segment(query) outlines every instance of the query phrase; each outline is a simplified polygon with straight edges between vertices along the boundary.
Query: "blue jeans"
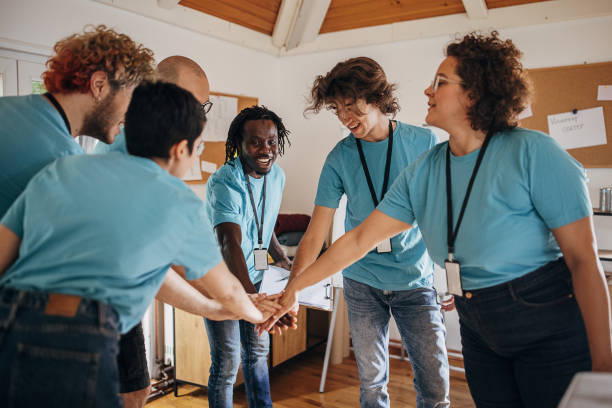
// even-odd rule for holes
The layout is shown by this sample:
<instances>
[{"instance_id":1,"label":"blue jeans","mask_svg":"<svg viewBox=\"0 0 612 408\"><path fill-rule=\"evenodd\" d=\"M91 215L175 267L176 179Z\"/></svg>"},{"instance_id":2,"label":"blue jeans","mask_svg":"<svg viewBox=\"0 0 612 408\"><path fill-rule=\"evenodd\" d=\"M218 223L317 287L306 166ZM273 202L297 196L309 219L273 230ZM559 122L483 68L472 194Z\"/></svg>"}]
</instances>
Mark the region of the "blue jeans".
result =
<instances>
[{"instance_id":1,"label":"blue jeans","mask_svg":"<svg viewBox=\"0 0 612 408\"><path fill-rule=\"evenodd\" d=\"M82 299L73 317L66 317L46 311L49 295L41 292L25 291L5 287L0 289L0 401L0 405L8 407L119 407L124 405L118 394L118 375L116 362L118 337L116 312L108 306L93 300Z\"/></svg>"},{"instance_id":2,"label":"blue jeans","mask_svg":"<svg viewBox=\"0 0 612 408\"><path fill-rule=\"evenodd\" d=\"M478 407L536 407L541 408L556 407L575 373L591 370L591 359L583 319L574 296L571 275L563 259L559 259L515 280L488 288L465 292L465 297L456 297L455 301L459 316L466 376L473 399Z\"/></svg>"},{"instance_id":3,"label":"blue jeans","mask_svg":"<svg viewBox=\"0 0 612 408\"><path fill-rule=\"evenodd\" d=\"M241 360L248 404L250 408L273 407L270 392L268 365L269 337L268 332L259 337L254 330L254 325L244 320L237 321L233 320L219 321L204 319L209 339L211 358L210 374L207 391L210 408L231 408L233 404L233 387Z\"/></svg>"},{"instance_id":4,"label":"blue jeans","mask_svg":"<svg viewBox=\"0 0 612 408\"><path fill-rule=\"evenodd\" d=\"M361 381L360 392L360 407L386 407L390 405L387 389L389 366L388 344L389 340L389 322L391 313L396 322L413 368L415 388L417 392L417 407L441 408L449 406L449 369L445 341L446 331L439 305L437 304L435 290L430 288L396 291L381 290L344 277L344 294L347 305L351 336Z\"/></svg>"}]
</instances>

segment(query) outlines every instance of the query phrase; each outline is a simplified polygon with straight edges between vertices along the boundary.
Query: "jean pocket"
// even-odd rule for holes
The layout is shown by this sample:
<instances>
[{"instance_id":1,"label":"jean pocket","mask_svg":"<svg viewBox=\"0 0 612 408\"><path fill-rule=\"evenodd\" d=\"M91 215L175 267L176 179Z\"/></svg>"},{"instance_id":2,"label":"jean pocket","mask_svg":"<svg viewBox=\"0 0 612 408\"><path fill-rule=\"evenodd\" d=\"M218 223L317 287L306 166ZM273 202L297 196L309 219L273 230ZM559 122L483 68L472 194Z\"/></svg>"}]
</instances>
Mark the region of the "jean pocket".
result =
<instances>
[{"instance_id":1,"label":"jean pocket","mask_svg":"<svg viewBox=\"0 0 612 408\"><path fill-rule=\"evenodd\" d=\"M525 288L517 289L512 286L510 288L513 298L522 305L530 307L546 307L553 306L566 301L574 299L573 287L570 279L557 278L540 284Z\"/></svg>"},{"instance_id":2,"label":"jean pocket","mask_svg":"<svg viewBox=\"0 0 612 408\"><path fill-rule=\"evenodd\" d=\"M95 401L99 361L99 354L94 352L81 352L28 345L20 343L17 346L17 354L12 365L9 386L8 407L13 408L45 406L46 407L92 407Z\"/></svg>"}]
</instances>

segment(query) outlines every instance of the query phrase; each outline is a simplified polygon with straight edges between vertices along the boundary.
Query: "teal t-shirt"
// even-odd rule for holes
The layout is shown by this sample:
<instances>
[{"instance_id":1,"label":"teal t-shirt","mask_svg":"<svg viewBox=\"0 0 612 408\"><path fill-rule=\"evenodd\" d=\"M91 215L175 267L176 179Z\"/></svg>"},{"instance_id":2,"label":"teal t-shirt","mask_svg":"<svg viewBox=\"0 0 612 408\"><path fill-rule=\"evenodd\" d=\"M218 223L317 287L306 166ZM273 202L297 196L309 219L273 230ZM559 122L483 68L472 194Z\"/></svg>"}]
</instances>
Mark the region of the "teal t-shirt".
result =
<instances>
[{"instance_id":1,"label":"teal t-shirt","mask_svg":"<svg viewBox=\"0 0 612 408\"><path fill-rule=\"evenodd\" d=\"M72 294L100 301L113 307L119 315L120 331L124 333L139 322L162 283L167 269L172 264L185 266L187 279L197 279L222 261L217 241L206 215L202 201L180 180L172 176L151 160L116 152L104 155L81 155L59 159L45 168L35 176L0 222L22 238L18 259L0 279L0 285L27 290Z\"/></svg>"},{"instance_id":2,"label":"teal t-shirt","mask_svg":"<svg viewBox=\"0 0 612 408\"><path fill-rule=\"evenodd\" d=\"M210 221L213 227L226 222L238 224L241 228L242 238L241 246L245 259L251 281L256 284L262 280L264 271L257 271L254 267L254 249L258 247L258 233L244 173L240 160L235 158L224 165L211 175L207 182L206 201L206 210ZM266 196L263 229L263 247L268 248L272 235L280 207L285 180L284 171L275 163L271 170L266 176ZM264 178L249 177L259 221L261 221Z\"/></svg>"},{"instance_id":3,"label":"teal t-shirt","mask_svg":"<svg viewBox=\"0 0 612 408\"><path fill-rule=\"evenodd\" d=\"M563 255L550 230L563 226L590 215L592 210L582 166L567 153L554 139L543 133L520 128L515 129L497 133L492 138L485 154L475 181L455 243L455 258L460 263L463 289L470 290L493 286L522 276ZM377 209L392 217L410 224L418 223L429 252L436 263L442 267L448 253L447 243L446 154L448 143L442 143L423 156L401 174ZM479 151L479 149L465 156L451 156L453 228L454 228Z\"/></svg>"},{"instance_id":4,"label":"teal t-shirt","mask_svg":"<svg viewBox=\"0 0 612 408\"><path fill-rule=\"evenodd\" d=\"M378 253L374 250L368 253L364 258L344 269L343 273L346 277L382 290L404 290L431 286L433 282L433 264L417 227L403 232L391 239L392 253ZM347 194L347 204L345 226L347 232L359 225L375 208L360 160L355 137L351 134L336 145L328 155L320 176L315 205L336 209L343 194ZM393 134L393 141L389 180L389 188L405 167L416 160L420 155L433 147L437 142L437 138L430 130L398 122ZM382 189L389 138L379 142L361 142L372 181L379 201Z\"/></svg>"},{"instance_id":5,"label":"teal t-shirt","mask_svg":"<svg viewBox=\"0 0 612 408\"><path fill-rule=\"evenodd\" d=\"M112 144L108 144L100 142L97 143L93 151L93 154L102 154L114 151L119 151L124 153L128 153L126 144L124 128L122 126L120 133L115 136L115 139Z\"/></svg>"},{"instance_id":6,"label":"teal t-shirt","mask_svg":"<svg viewBox=\"0 0 612 408\"><path fill-rule=\"evenodd\" d=\"M0 97L0 219L8 209L26 187L31 178L44 167L56 159L65 156L86 153L70 134L59 112L41 95L30 95L14 97Z\"/></svg>"}]
</instances>

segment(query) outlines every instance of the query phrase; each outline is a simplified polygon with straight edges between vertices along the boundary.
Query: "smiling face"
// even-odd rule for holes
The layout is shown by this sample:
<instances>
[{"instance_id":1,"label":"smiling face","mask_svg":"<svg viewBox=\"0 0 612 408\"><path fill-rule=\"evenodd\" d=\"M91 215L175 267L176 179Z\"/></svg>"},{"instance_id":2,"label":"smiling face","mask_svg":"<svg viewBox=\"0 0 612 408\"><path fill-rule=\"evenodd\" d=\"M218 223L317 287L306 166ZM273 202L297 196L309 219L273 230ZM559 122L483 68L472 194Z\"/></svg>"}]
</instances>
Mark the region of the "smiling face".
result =
<instances>
[{"instance_id":1,"label":"smiling face","mask_svg":"<svg viewBox=\"0 0 612 408\"><path fill-rule=\"evenodd\" d=\"M425 94L428 98L428 112L425 119L426 123L443 129L450 133L458 126L471 126L467 113L472 102L461 84L462 80L456 72L458 62L456 58L452 57L447 57L440 65L436 74L439 78L437 88L434 92L433 83L425 90Z\"/></svg>"},{"instance_id":2,"label":"smiling face","mask_svg":"<svg viewBox=\"0 0 612 408\"><path fill-rule=\"evenodd\" d=\"M337 100L334 106L336 114L341 123L349 129L355 138L372 141L378 139L373 135L378 131L374 130L382 126L386 130L388 120L378 107L372 104L366 103L364 99L358 99L355 101L351 99Z\"/></svg>"},{"instance_id":3,"label":"smiling face","mask_svg":"<svg viewBox=\"0 0 612 408\"><path fill-rule=\"evenodd\" d=\"M250 120L244 123L243 130L243 138L239 150L239 155L242 163L246 171L250 176L258 178L268 173L271 169L278 155L278 134L276 126L272 120L264 119L258 120Z\"/></svg>"}]
</instances>

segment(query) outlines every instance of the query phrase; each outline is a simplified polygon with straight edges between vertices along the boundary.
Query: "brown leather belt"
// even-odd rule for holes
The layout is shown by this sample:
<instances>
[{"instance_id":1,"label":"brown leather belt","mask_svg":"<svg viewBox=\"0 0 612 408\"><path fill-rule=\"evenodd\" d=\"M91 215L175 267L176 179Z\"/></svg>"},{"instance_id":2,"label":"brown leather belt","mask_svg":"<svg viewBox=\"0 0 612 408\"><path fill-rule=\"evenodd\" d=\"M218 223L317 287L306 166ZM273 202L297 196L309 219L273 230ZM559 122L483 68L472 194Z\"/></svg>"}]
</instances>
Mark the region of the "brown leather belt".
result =
<instances>
[{"instance_id":1,"label":"brown leather belt","mask_svg":"<svg viewBox=\"0 0 612 408\"><path fill-rule=\"evenodd\" d=\"M54 315L68 317L74 317L78 310L82 297L80 296L64 294L50 293L48 297L48 300L46 305L44 315Z\"/></svg>"}]
</instances>

